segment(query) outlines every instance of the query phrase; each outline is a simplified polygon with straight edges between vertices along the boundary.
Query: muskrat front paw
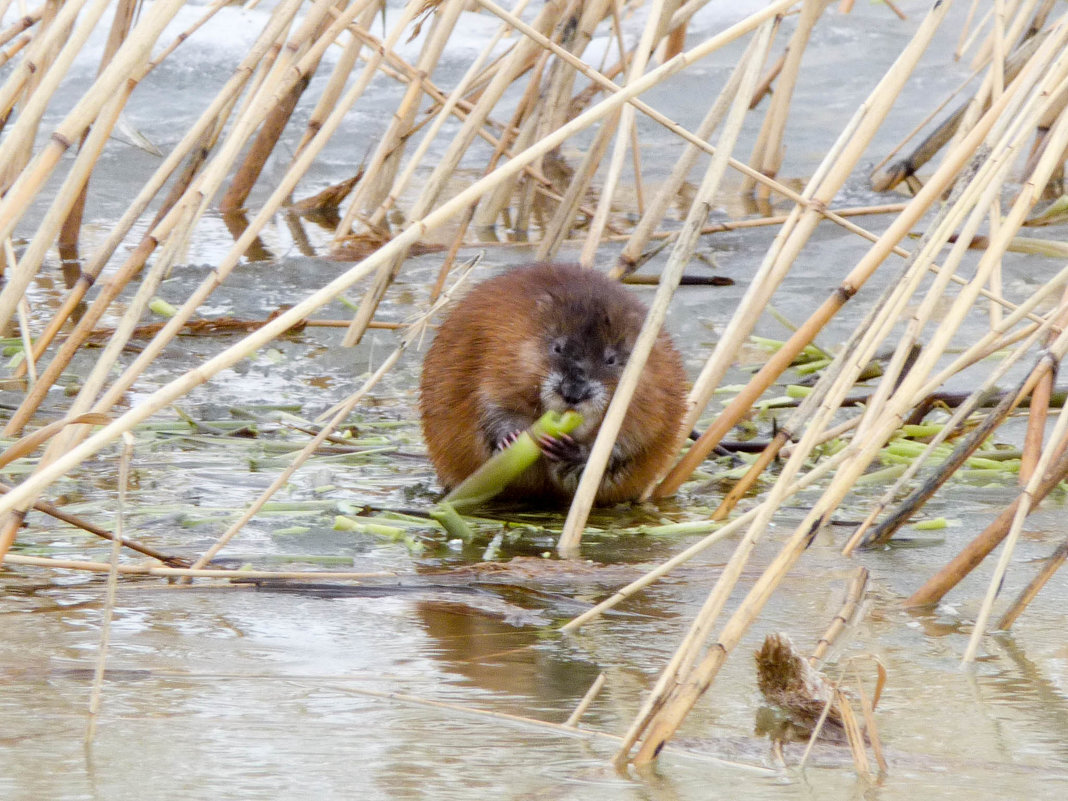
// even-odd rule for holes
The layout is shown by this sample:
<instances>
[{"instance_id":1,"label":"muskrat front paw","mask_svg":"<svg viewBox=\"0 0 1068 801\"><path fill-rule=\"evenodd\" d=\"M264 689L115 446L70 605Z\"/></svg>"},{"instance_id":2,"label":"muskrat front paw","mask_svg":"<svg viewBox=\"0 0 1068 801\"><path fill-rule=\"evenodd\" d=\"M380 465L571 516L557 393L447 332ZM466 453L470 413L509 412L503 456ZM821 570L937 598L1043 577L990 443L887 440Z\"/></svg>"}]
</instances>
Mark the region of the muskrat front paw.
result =
<instances>
[{"instance_id":1,"label":"muskrat front paw","mask_svg":"<svg viewBox=\"0 0 1068 801\"><path fill-rule=\"evenodd\" d=\"M497 451L503 451L516 441L523 432L520 428L507 433L496 442L495 449Z\"/></svg>"},{"instance_id":2,"label":"muskrat front paw","mask_svg":"<svg viewBox=\"0 0 1068 801\"><path fill-rule=\"evenodd\" d=\"M569 435L564 434L558 437L554 437L547 435L542 436L538 441L539 447L548 461L574 464L585 462L588 455L588 447L580 443Z\"/></svg>"}]
</instances>

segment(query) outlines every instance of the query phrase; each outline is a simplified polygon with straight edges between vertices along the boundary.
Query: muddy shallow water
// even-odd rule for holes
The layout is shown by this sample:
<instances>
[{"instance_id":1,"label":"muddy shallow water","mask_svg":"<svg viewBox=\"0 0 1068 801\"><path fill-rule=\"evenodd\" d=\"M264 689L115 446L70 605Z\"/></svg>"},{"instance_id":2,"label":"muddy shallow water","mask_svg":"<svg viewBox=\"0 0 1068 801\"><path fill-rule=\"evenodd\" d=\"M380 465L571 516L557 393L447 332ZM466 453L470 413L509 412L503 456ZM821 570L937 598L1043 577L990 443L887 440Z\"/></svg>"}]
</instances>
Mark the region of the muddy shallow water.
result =
<instances>
[{"instance_id":1,"label":"muddy shallow water","mask_svg":"<svg viewBox=\"0 0 1068 801\"><path fill-rule=\"evenodd\" d=\"M275 498L283 504L254 519L221 555L226 563L276 569L391 571L392 590L362 593L342 586L168 586L155 579L125 579L118 590L101 709L92 746L84 745L92 673L99 641L105 581L91 574L19 567L0 574L0 797L7 799L395 798L665 799L734 798L1063 798L1068 790L1068 584L1056 576L1010 633L989 638L974 670L958 668L992 565L985 565L931 612L909 613L899 603L1016 495L1011 481L953 481L924 510L951 521L941 532L907 532L914 545L841 558L841 542L885 486L859 487L801 559L650 775L616 774L609 765L617 736L625 731L731 552L729 539L574 635L560 636L557 626L695 540L687 536L620 536L611 529L694 517L693 507L715 506L722 486L689 484L680 498L655 508L598 512L582 551L592 566L480 574L460 570L483 559L491 534L465 546L418 526L407 541L334 530L334 515L363 507L425 510L437 492L413 413L420 356L413 352L392 371L353 418L362 454L317 455ZM126 534L171 554L195 558L272 479L302 437L286 426L286 411L308 420L344 397L394 348L396 334L377 330L355 349L341 349L339 330L310 328L267 347L175 404L181 412L220 428L257 416L255 440L195 430L169 411L138 432ZM783 631L807 651L832 621L857 564L872 571L865 618L840 642L835 661L870 654L885 664L890 679L877 715L891 770L877 785L858 780L846 748L822 746L804 773L783 765L756 727L763 714L750 655L768 632ZM848 17L829 12L815 31L788 134L786 175L809 176L852 112L910 37L927 4L902 1L911 21L902 24L881 4L862 4ZM759 230L709 237L703 251L734 287L681 289L668 322L695 376L774 234ZM274 258L241 265L201 311L255 319L327 282L345 267L325 259L300 255L281 219L263 237ZM207 33L146 84L144 105L131 107L132 123L164 146L206 100L210 80L224 81L241 45ZM799 323L865 251L864 242L828 226L807 247L773 304L788 319ZM866 164L872 163L968 73L950 58L964 6L954 10ZM114 142L89 206L86 248L121 213L149 156ZM114 451L106 451L52 490L68 509L111 526L117 477ZM1064 535L1065 493L1056 491L1029 520L1001 596L1010 600ZM19 539L19 553L105 561L108 544L32 515ZM652 94L648 101L690 126L704 113L687 96L725 75L739 52L728 50ZM231 241L221 220L212 219L159 294L176 303L185 298ZM129 404L236 340L184 337L158 360L126 399ZM383 307L382 319L403 320L421 309L440 256L413 257ZM538 558L551 549L562 517L544 515L504 537L494 559ZM739 588L747 590L816 495L799 494L758 547ZM877 274L820 339L828 348L848 335L891 276ZM1062 265L1014 257L1005 263L1006 294L1023 293ZM562 723L601 671L607 683L576 733L513 718ZM650 126L643 159L670 167L678 144ZM54 261L32 290L42 319L61 292ZM337 145L317 168L324 185L352 168L353 150ZM525 246L487 247L483 274L530 257ZM869 191L863 168L842 193L843 206L887 202ZM396 100L383 88L380 120L365 111L351 126L384 126ZM443 83L463 68L472 50L461 47L441 64ZM723 25L713 8L694 23L694 37ZM786 330L769 316L757 333L783 339ZM316 316L342 319L351 313L335 302ZM88 350L70 372L72 383L94 358ZM963 336L981 331L988 321L978 312ZM760 119L753 117L740 152L746 153ZM735 217L745 210L727 195L722 204ZM998 436L1010 443L1021 427L1009 425ZM48 410L61 413L64 399L57 390ZM473 16L473 42L485 23Z\"/></svg>"}]
</instances>

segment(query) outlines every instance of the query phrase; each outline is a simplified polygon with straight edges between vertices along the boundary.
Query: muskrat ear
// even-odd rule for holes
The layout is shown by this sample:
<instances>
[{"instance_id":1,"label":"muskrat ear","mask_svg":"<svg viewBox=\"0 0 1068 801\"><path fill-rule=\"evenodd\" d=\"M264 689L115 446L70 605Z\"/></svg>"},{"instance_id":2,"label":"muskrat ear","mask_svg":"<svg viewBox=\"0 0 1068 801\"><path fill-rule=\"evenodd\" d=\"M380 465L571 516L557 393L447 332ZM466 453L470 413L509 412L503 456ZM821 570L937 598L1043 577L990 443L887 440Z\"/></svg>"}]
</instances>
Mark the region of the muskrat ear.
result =
<instances>
[{"instance_id":1,"label":"muskrat ear","mask_svg":"<svg viewBox=\"0 0 1068 801\"><path fill-rule=\"evenodd\" d=\"M552 311L556 304L553 295L547 291L537 292L533 299L533 303L536 310L543 313Z\"/></svg>"}]
</instances>

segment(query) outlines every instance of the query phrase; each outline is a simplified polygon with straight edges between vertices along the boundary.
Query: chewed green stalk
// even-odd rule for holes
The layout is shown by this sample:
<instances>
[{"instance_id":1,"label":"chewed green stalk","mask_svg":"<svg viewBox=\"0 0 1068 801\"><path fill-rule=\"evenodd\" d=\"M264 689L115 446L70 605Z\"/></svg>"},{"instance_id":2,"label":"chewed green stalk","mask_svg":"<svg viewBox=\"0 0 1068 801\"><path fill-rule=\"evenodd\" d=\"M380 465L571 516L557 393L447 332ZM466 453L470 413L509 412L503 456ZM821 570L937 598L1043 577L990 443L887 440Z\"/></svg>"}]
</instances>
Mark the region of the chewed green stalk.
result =
<instances>
[{"instance_id":1,"label":"chewed green stalk","mask_svg":"<svg viewBox=\"0 0 1068 801\"><path fill-rule=\"evenodd\" d=\"M458 511L468 510L486 502L500 493L536 461L542 453L536 441L543 436L559 437L572 431L582 423L582 417L577 412L567 411L562 414L549 410L529 428L519 435L515 442L494 455L448 494L443 501Z\"/></svg>"}]
</instances>

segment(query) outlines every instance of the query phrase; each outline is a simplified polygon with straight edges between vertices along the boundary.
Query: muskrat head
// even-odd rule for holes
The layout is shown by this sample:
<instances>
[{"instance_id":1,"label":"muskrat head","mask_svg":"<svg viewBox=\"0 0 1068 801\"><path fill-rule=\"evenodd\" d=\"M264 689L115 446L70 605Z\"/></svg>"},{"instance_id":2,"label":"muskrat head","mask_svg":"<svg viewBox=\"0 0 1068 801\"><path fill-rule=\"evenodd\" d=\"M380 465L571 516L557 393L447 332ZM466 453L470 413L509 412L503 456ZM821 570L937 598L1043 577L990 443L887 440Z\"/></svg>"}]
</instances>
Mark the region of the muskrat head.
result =
<instances>
[{"instance_id":1,"label":"muskrat head","mask_svg":"<svg viewBox=\"0 0 1068 801\"><path fill-rule=\"evenodd\" d=\"M540 397L544 409L562 412L571 408L581 414L584 422L572 435L578 440L588 439L597 430L629 356L641 319L633 320L629 314L624 322L605 309L591 309L585 306L569 309L565 306L554 309L555 324L547 327L548 336L544 343L547 370L540 388Z\"/></svg>"}]
</instances>

